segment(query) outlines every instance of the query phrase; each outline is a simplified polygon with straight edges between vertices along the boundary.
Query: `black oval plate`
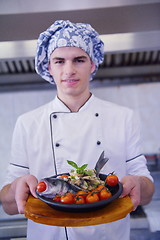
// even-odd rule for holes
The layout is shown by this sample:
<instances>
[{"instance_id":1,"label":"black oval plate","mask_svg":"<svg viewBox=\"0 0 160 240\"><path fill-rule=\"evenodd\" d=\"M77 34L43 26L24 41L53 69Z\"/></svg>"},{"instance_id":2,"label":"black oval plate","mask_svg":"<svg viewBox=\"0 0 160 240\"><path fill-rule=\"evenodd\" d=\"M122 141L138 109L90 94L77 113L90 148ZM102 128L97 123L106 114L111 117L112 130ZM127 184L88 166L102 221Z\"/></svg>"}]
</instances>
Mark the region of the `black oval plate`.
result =
<instances>
[{"instance_id":1,"label":"black oval plate","mask_svg":"<svg viewBox=\"0 0 160 240\"><path fill-rule=\"evenodd\" d=\"M77 204L66 204L54 201L52 199L42 196L41 197L37 191L36 193L39 199L46 203L51 207L58 210L70 212L84 212L96 210L106 206L106 205L110 203L114 200L118 198L121 194L123 189L122 185L120 182L114 187L107 186L110 191L111 191L112 195L110 198L93 203ZM99 174L100 179L104 181L106 179L106 175L102 174ZM56 177L64 174L68 174L69 173L64 173L51 177Z\"/></svg>"}]
</instances>

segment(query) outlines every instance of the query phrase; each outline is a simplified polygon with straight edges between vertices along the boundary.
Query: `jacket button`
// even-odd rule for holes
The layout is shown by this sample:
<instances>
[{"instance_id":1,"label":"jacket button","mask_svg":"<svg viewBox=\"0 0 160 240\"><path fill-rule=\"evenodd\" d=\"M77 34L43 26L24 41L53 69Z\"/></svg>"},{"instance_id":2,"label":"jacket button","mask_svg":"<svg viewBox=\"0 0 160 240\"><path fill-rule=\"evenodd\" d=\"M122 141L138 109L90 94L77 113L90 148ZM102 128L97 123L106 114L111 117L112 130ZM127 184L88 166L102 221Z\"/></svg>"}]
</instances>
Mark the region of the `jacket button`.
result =
<instances>
[{"instance_id":1,"label":"jacket button","mask_svg":"<svg viewBox=\"0 0 160 240\"><path fill-rule=\"evenodd\" d=\"M53 117L54 118L56 119L57 117L58 116L54 114Z\"/></svg>"},{"instance_id":2,"label":"jacket button","mask_svg":"<svg viewBox=\"0 0 160 240\"><path fill-rule=\"evenodd\" d=\"M99 141L97 141L97 145L100 145L102 143Z\"/></svg>"},{"instance_id":3,"label":"jacket button","mask_svg":"<svg viewBox=\"0 0 160 240\"><path fill-rule=\"evenodd\" d=\"M61 145L58 143L56 143L56 147L59 147Z\"/></svg>"},{"instance_id":4,"label":"jacket button","mask_svg":"<svg viewBox=\"0 0 160 240\"><path fill-rule=\"evenodd\" d=\"M98 117L99 115L100 114L96 113L95 116Z\"/></svg>"}]
</instances>

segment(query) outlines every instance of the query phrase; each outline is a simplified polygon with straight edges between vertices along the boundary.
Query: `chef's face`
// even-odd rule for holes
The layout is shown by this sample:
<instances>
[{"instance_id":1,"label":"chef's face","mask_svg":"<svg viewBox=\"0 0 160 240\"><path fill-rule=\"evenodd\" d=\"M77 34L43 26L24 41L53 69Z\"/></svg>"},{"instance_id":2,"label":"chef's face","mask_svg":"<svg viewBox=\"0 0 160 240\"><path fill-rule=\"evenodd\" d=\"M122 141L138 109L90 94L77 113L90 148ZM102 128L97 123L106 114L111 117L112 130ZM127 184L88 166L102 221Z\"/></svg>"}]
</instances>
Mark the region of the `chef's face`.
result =
<instances>
[{"instance_id":1,"label":"chef's face","mask_svg":"<svg viewBox=\"0 0 160 240\"><path fill-rule=\"evenodd\" d=\"M80 96L85 98L89 96L89 79L91 74L95 69L95 64L91 62L90 58L86 52L79 48L75 47L62 47L54 50L50 57L50 61L49 70L50 74L52 75L57 86L57 90L59 98L63 100L67 97L69 96L76 97L76 98Z\"/></svg>"}]
</instances>

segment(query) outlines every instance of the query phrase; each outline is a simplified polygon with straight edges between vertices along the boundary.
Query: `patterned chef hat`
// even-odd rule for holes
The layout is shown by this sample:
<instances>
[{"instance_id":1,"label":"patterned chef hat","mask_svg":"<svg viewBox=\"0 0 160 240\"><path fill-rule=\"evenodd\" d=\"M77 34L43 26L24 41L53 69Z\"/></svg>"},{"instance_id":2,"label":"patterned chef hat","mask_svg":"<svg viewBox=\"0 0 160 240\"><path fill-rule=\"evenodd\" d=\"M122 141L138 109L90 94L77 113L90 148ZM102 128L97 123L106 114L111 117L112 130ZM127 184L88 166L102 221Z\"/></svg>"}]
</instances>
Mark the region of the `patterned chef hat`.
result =
<instances>
[{"instance_id":1,"label":"patterned chef hat","mask_svg":"<svg viewBox=\"0 0 160 240\"><path fill-rule=\"evenodd\" d=\"M43 78L51 83L54 83L54 79L50 74L48 68L50 56L55 49L61 47L78 47L85 51L89 55L91 59L94 63L96 67L94 72L91 75L91 80L96 73L98 69L99 64L103 62L104 56L103 49L104 45L100 38L98 34L89 24L79 23L73 23L68 20L64 21L65 20L58 20L53 23L48 29L40 34L37 45L37 54L35 60L35 68L37 73Z\"/></svg>"}]
</instances>

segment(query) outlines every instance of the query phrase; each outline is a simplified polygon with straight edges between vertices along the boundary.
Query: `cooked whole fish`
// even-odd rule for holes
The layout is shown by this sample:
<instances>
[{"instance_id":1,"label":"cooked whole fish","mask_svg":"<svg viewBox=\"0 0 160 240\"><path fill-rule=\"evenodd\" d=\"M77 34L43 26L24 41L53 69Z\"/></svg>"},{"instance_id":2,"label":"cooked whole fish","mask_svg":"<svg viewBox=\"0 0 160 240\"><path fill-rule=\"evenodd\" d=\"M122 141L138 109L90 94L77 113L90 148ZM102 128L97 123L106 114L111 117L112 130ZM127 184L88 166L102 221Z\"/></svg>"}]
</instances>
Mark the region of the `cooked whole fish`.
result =
<instances>
[{"instance_id":1,"label":"cooked whole fish","mask_svg":"<svg viewBox=\"0 0 160 240\"><path fill-rule=\"evenodd\" d=\"M109 159L104 157L104 151L103 151L100 156L97 162L95 168L97 178L98 177L100 172L100 171L103 167L108 161Z\"/></svg>"},{"instance_id":2,"label":"cooked whole fish","mask_svg":"<svg viewBox=\"0 0 160 240\"><path fill-rule=\"evenodd\" d=\"M47 197L48 198L52 198L57 194L63 195L64 194L68 192L72 192L74 193L80 190L82 190L83 189L75 185L71 184L63 179L59 178L51 177L49 178L45 178L40 181L40 182L44 182L46 186L46 189L42 192L38 192L38 195Z\"/></svg>"}]
</instances>

